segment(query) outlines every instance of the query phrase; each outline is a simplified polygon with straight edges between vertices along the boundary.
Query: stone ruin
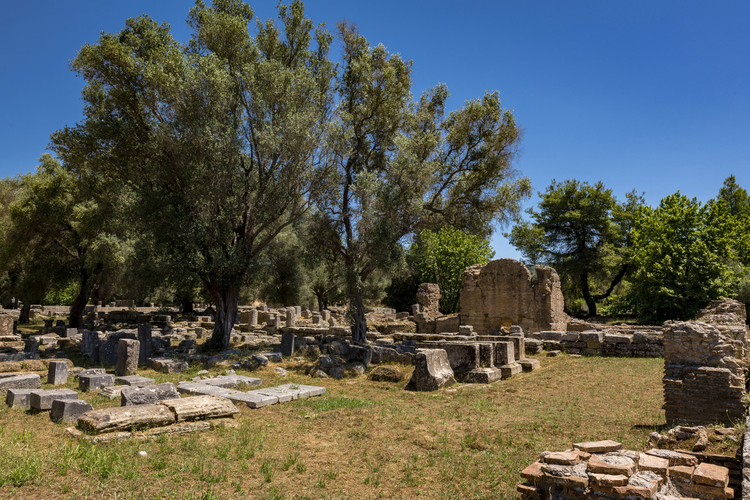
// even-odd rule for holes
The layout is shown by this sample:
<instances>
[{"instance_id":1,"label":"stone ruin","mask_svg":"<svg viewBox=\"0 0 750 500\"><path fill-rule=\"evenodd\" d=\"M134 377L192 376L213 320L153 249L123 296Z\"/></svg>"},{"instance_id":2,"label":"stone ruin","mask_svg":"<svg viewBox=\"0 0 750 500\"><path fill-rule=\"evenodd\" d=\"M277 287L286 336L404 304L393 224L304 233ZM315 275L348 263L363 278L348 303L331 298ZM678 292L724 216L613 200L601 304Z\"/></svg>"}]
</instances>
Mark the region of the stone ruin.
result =
<instances>
[{"instance_id":1,"label":"stone ruin","mask_svg":"<svg viewBox=\"0 0 750 500\"><path fill-rule=\"evenodd\" d=\"M697 425L718 423L731 424L744 418L745 412L743 401L745 393L746 347L747 340L745 322L746 318L744 304L727 299L715 302L701 312L702 318L712 322L666 322L664 330L664 352L665 368L663 380L666 418L668 424L688 424Z\"/></svg>"},{"instance_id":2,"label":"stone ruin","mask_svg":"<svg viewBox=\"0 0 750 500\"><path fill-rule=\"evenodd\" d=\"M569 317L564 313L564 301L560 286L559 277L553 268L545 266L535 266L535 277L531 274L524 264L514 259L491 260L485 267L478 264L467 268L464 273L460 297L460 311L461 324L471 325L478 334L486 335L501 331L513 325L519 325L527 332L552 331L565 331Z\"/></svg>"},{"instance_id":3,"label":"stone ruin","mask_svg":"<svg viewBox=\"0 0 750 500\"><path fill-rule=\"evenodd\" d=\"M423 283L419 285L417 293L417 303L412 307L413 311L413 319L416 324L416 332L426 334L435 334L459 332L459 316L455 315L443 315L439 310L439 301L441 297L439 285L430 283Z\"/></svg>"},{"instance_id":4,"label":"stone ruin","mask_svg":"<svg viewBox=\"0 0 750 500\"><path fill-rule=\"evenodd\" d=\"M522 470L521 476L526 482L518 485L517 489L523 500L540 500L544 499L573 500L596 498L603 500L636 499L673 500L684 499L722 500L734 497L734 489L729 487L730 470L726 467L702 461L692 455L663 449L650 449L644 453L622 449L622 444L612 441L573 443L573 448L564 452L542 452L539 460Z\"/></svg>"}]
</instances>

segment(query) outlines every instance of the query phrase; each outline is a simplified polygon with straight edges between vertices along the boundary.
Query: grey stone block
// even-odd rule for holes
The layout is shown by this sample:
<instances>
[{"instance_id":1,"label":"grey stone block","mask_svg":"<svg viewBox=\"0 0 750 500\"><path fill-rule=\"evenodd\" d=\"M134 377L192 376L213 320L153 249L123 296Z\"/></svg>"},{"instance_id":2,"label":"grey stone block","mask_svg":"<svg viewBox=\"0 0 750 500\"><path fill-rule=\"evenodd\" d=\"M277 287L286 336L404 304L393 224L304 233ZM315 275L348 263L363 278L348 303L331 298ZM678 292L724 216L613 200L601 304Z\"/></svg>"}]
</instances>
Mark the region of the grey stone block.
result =
<instances>
[{"instance_id":1,"label":"grey stone block","mask_svg":"<svg viewBox=\"0 0 750 500\"><path fill-rule=\"evenodd\" d=\"M114 374L103 374L79 375L79 390L86 392L95 390L99 390L106 387L110 387L114 385Z\"/></svg>"},{"instance_id":2,"label":"grey stone block","mask_svg":"<svg viewBox=\"0 0 750 500\"><path fill-rule=\"evenodd\" d=\"M55 390L50 390L42 391L44 390L33 391L30 396L30 407L36 410L43 411L50 410L52 406L52 402L57 399L69 400L72 399L78 399L78 394L76 391L69 389L57 389Z\"/></svg>"},{"instance_id":3,"label":"grey stone block","mask_svg":"<svg viewBox=\"0 0 750 500\"><path fill-rule=\"evenodd\" d=\"M281 338L281 355L288 357L294 355L295 345L295 334L292 332L283 332ZM287 326L294 326L294 319L292 318L293 314L289 311L287 314ZM291 321L292 325L289 324Z\"/></svg>"},{"instance_id":4,"label":"grey stone block","mask_svg":"<svg viewBox=\"0 0 750 500\"><path fill-rule=\"evenodd\" d=\"M249 407L254 409L278 403L279 399L277 396L261 394L255 391L250 391L245 393L241 392L235 392L227 396L226 397L236 404L243 403Z\"/></svg>"},{"instance_id":5,"label":"grey stone block","mask_svg":"<svg viewBox=\"0 0 750 500\"><path fill-rule=\"evenodd\" d=\"M67 423L76 422L80 416L89 411L93 410L93 407L86 401L75 399L57 399L52 402L50 417L53 421L61 421Z\"/></svg>"},{"instance_id":6,"label":"grey stone block","mask_svg":"<svg viewBox=\"0 0 750 500\"><path fill-rule=\"evenodd\" d=\"M6 394L6 403L9 407L14 408L30 409L30 399L31 393L41 389L9 389Z\"/></svg>"},{"instance_id":7,"label":"grey stone block","mask_svg":"<svg viewBox=\"0 0 750 500\"><path fill-rule=\"evenodd\" d=\"M5 394L10 389L41 389L41 377L37 374L23 374L0 378L0 396Z\"/></svg>"},{"instance_id":8,"label":"grey stone block","mask_svg":"<svg viewBox=\"0 0 750 500\"><path fill-rule=\"evenodd\" d=\"M124 387L121 391L121 406L131 406L145 404L155 404L161 401L180 398L180 394L176 389L172 383L165 383L161 384L142 387Z\"/></svg>"},{"instance_id":9,"label":"grey stone block","mask_svg":"<svg viewBox=\"0 0 750 500\"><path fill-rule=\"evenodd\" d=\"M144 387L154 385L155 381L154 379L149 378L137 375L129 375L125 376L115 377L115 384L119 385L123 385L135 387Z\"/></svg>"},{"instance_id":10,"label":"grey stone block","mask_svg":"<svg viewBox=\"0 0 750 500\"><path fill-rule=\"evenodd\" d=\"M68 361L50 361L48 367L48 374L47 383L53 385L59 385L67 383L68 371Z\"/></svg>"}]
</instances>

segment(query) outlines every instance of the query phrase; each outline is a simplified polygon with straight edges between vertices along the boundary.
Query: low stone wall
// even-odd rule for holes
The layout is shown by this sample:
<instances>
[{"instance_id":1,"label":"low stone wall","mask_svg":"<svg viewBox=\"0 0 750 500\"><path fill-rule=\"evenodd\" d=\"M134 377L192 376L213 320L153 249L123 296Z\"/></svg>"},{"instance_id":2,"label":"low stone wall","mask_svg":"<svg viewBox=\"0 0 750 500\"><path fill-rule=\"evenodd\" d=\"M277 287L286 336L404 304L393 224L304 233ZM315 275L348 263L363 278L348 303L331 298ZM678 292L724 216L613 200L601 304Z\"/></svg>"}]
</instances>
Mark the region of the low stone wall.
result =
<instances>
[{"instance_id":1,"label":"low stone wall","mask_svg":"<svg viewBox=\"0 0 750 500\"><path fill-rule=\"evenodd\" d=\"M530 338L542 341L547 350L563 350L569 354L595 355L604 356L629 357L663 357L664 349L663 335L652 331L638 331L631 333L608 333L604 331L590 330L581 332L543 331L531 334Z\"/></svg>"}]
</instances>

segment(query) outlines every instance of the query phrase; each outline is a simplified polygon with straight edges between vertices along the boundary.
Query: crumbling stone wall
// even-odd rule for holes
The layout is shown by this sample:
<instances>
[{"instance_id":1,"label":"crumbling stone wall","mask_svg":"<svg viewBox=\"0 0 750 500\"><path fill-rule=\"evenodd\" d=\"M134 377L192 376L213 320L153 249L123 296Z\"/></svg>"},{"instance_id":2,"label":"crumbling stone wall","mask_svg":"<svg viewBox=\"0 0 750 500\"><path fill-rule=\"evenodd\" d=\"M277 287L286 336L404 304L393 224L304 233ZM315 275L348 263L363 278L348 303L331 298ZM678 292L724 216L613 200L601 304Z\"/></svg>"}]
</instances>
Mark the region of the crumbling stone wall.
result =
<instances>
[{"instance_id":1,"label":"crumbling stone wall","mask_svg":"<svg viewBox=\"0 0 750 500\"><path fill-rule=\"evenodd\" d=\"M568 318L564 311L564 301L560 286L559 277L553 268L545 266L535 266L536 280L522 262L512 259L500 259L489 262L486 266L476 265L467 268L464 272L460 299L461 323L473 326L475 331L482 335L491 334L514 325L520 325L526 333L551 330L566 331Z\"/></svg>"},{"instance_id":2,"label":"crumbling stone wall","mask_svg":"<svg viewBox=\"0 0 750 500\"><path fill-rule=\"evenodd\" d=\"M696 425L717 423L731 424L744 417L744 407L742 400L745 394L746 332L744 325L725 325L702 322L667 322L664 331L664 348L665 370L663 379L666 421L669 425L686 423Z\"/></svg>"}]
</instances>

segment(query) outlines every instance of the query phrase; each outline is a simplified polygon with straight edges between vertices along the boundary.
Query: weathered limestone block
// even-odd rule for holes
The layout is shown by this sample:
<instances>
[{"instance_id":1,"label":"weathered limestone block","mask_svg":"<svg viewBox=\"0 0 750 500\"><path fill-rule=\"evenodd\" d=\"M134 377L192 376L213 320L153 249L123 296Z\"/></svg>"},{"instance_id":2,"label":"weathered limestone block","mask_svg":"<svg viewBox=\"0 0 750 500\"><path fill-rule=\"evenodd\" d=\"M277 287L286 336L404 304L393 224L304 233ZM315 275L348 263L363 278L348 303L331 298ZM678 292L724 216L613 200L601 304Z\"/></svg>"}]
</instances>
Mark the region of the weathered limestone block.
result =
<instances>
[{"instance_id":1,"label":"weathered limestone block","mask_svg":"<svg viewBox=\"0 0 750 500\"><path fill-rule=\"evenodd\" d=\"M9 407L14 408L30 409L30 399L31 393L41 389L8 389L6 395L6 403Z\"/></svg>"},{"instance_id":2,"label":"weathered limestone block","mask_svg":"<svg viewBox=\"0 0 750 500\"><path fill-rule=\"evenodd\" d=\"M55 390L39 390L33 391L30 395L30 407L36 410L43 411L50 410L52 406L52 402L57 399L69 400L72 399L78 399L78 395L76 391L68 389L57 389Z\"/></svg>"},{"instance_id":3,"label":"weathered limestone block","mask_svg":"<svg viewBox=\"0 0 750 500\"><path fill-rule=\"evenodd\" d=\"M417 293L417 300L420 306L420 312L432 317L441 316L439 309L439 301L441 297L439 285L431 283L423 283L419 285Z\"/></svg>"},{"instance_id":4,"label":"weathered limestone block","mask_svg":"<svg viewBox=\"0 0 750 500\"><path fill-rule=\"evenodd\" d=\"M292 332L283 332L281 336L281 355L288 357L294 355L295 345L295 334ZM289 326L289 321L292 314L290 310L287 313L287 326ZM294 319L292 319L292 323L294 323ZM294 326L293 324L290 326Z\"/></svg>"},{"instance_id":5,"label":"weathered limestone block","mask_svg":"<svg viewBox=\"0 0 750 500\"><path fill-rule=\"evenodd\" d=\"M560 286L560 280L554 269L544 266L535 266L536 277L535 281L524 264L513 259L500 259L489 262L486 266L475 265L465 269L460 297L461 323L474 326L474 331L484 335L518 324L527 333L543 331L566 331L568 316L563 312L564 302Z\"/></svg>"},{"instance_id":6,"label":"weathered limestone block","mask_svg":"<svg viewBox=\"0 0 750 500\"><path fill-rule=\"evenodd\" d=\"M79 375L78 379L79 381L79 390L86 392L97 390L114 385L114 375L104 373L102 374Z\"/></svg>"},{"instance_id":7,"label":"weathered limestone block","mask_svg":"<svg viewBox=\"0 0 750 500\"><path fill-rule=\"evenodd\" d=\"M54 421L61 421L67 423L76 422L80 416L89 411L93 410L93 406L84 400L74 399L55 399L52 403L51 407L50 418Z\"/></svg>"},{"instance_id":8,"label":"weathered limestone block","mask_svg":"<svg viewBox=\"0 0 750 500\"><path fill-rule=\"evenodd\" d=\"M37 374L23 374L21 375L17 375L0 378L0 396L4 396L9 389L41 389L41 377Z\"/></svg>"},{"instance_id":9,"label":"weathered limestone block","mask_svg":"<svg viewBox=\"0 0 750 500\"><path fill-rule=\"evenodd\" d=\"M446 351L442 349L418 349L414 358L415 368L411 379L406 388L418 391L433 391L445 386L455 383L454 375L450 365Z\"/></svg>"},{"instance_id":10,"label":"weathered limestone block","mask_svg":"<svg viewBox=\"0 0 750 500\"><path fill-rule=\"evenodd\" d=\"M0 336L10 336L14 335L14 319L12 315L6 314L0 314Z\"/></svg>"},{"instance_id":11,"label":"weathered limestone block","mask_svg":"<svg viewBox=\"0 0 750 500\"><path fill-rule=\"evenodd\" d=\"M56 360L54 361L50 361L48 367L48 374L47 383L53 385L59 385L67 383L68 371L68 361L62 361Z\"/></svg>"},{"instance_id":12,"label":"weathered limestone block","mask_svg":"<svg viewBox=\"0 0 750 500\"><path fill-rule=\"evenodd\" d=\"M130 375L124 376L116 377L114 383L120 385L139 387L144 387L152 385L156 382L154 379L137 375Z\"/></svg>"},{"instance_id":13,"label":"weathered limestone block","mask_svg":"<svg viewBox=\"0 0 750 500\"><path fill-rule=\"evenodd\" d=\"M140 353L140 343L138 340L128 339L119 339L117 356L116 371L118 375L123 376L134 375L137 370Z\"/></svg>"},{"instance_id":14,"label":"weathered limestone block","mask_svg":"<svg viewBox=\"0 0 750 500\"><path fill-rule=\"evenodd\" d=\"M80 416L78 420L78 427L83 430L95 434L130 430L132 428L159 427L175 423L176 419L172 411L165 406L158 404L142 405L108 408L89 411Z\"/></svg>"},{"instance_id":15,"label":"weathered limestone block","mask_svg":"<svg viewBox=\"0 0 750 500\"><path fill-rule=\"evenodd\" d=\"M203 395L163 401L159 404L168 408L174 415L177 422L188 421L231 416L239 412L239 409L228 399L219 396L207 395Z\"/></svg>"},{"instance_id":16,"label":"weathered limestone block","mask_svg":"<svg viewBox=\"0 0 750 500\"><path fill-rule=\"evenodd\" d=\"M147 361L148 366L156 371L164 373L179 373L188 369L189 367L188 363L184 361L180 361L169 358L149 358Z\"/></svg>"},{"instance_id":17,"label":"weathered limestone block","mask_svg":"<svg viewBox=\"0 0 750 500\"><path fill-rule=\"evenodd\" d=\"M142 387L130 386L122 388L120 392L121 396L121 406L128 406L148 404L155 404L165 400L176 399L181 397L179 393L172 383L165 383L161 384Z\"/></svg>"}]
</instances>

